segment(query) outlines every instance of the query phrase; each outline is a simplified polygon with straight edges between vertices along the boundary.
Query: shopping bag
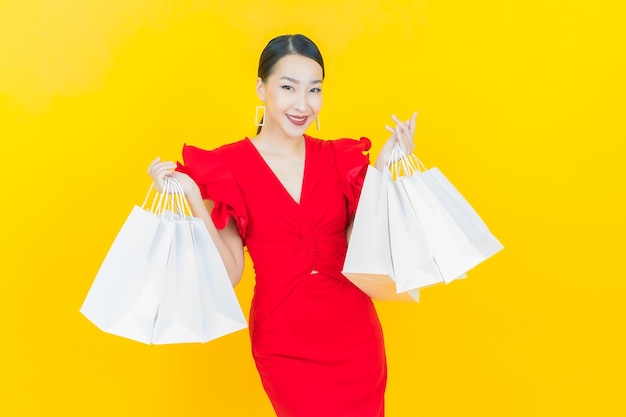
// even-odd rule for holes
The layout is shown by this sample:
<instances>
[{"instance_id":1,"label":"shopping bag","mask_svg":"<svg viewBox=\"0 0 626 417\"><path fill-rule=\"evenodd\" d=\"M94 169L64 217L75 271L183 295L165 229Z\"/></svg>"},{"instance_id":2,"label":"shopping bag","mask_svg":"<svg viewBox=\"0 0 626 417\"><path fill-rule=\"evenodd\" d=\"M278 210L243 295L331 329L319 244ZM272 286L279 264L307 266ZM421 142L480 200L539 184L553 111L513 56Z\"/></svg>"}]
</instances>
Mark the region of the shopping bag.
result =
<instances>
[{"instance_id":1,"label":"shopping bag","mask_svg":"<svg viewBox=\"0 0 626 417\"><path fill-rule=\"evenodd\" d=\"M402 292L425 287L444 282L428 240L422 223L424 219L417 216L403 183L404 177L400 177L389 184L387 196L389 232L391 255L397 291Z\"/></svg>"},{"instance_id":2,"label":"shopping bag","mask_svg":"<svg viewBox=\"0 0 626 417\"><path fill-rule=\"evenodd\" d=\"M505 248L490 231L487 226L478 214L462 195L437 167L433 167L422 172L421 178L443 205L447 208L448 212L464 233L468 241L471 245L473 249L479 252L484 260L489 258Z\"/></svg>"},{"instance_id":3,"label":"shopping bag","mask_svg":"<svg viewBox=\"0 0 626 417\"><path fill-rule=\"evenodd\" d=\"M154 213L155 206L154 201L152 210L145 209L152 186L142 206L134 206L108 252L80 309L81 313L103 331L130 339L149 344L152 338L154 320L158 307L161 294L161 289L174 232L174 224L165 221Z\"/></svg>"},{"instance_id":4,"label":"shopping bag","mask_svg":"<svg viewBox=\"0 0 626 417\"><path fill-rule=\"evenodd\" d=\"M205 279L201 280L200 293L206 305L203 311L203 328L204 340L208 341L247 327L247 323L234 291L233 287L218 250L210 236L203 221L197 218L192 218L191 225L197 254L202 255L197 257L199 265Z\"/></svg>"},{"instance_id":5,"label":"shopping bag","mask_svg":"<svg viewBox=\"0 0 626 417\"><path fill-rule=\"evenodd\" d=\"M381 172L372 166L368 166L354 220L346 256L343 267L343 274L353 283L374 300L385 301L419 301L419 291L398 294L393 276L393 269L391 258L389 240L389 228L386 197L387 189L390 179L390 171Z\"/></svg>"},{"instance_id":6,"label":"shopping bag","mask_svg":"<svg viewBox=\"0 0 626 417\"><path fill-rule=\"evenodd\" d=\"M246 327L246 322L220 256L202 220L192 217L180 186L174 179L167 177L163 193L158 193L154 198L150 209L145 208L151 191L141 207L134 207L108 253L81 308L81 312L103 331L149 344L204 342Z\"/></svg>"},{"instance_id":7,"label":"shopping bag","mask_svg":"<svg viewBox=\"0 0 626 417\"><path fill-rule=\"evenodd\" d=\"M159 344L205 342L247 327L246 321L220 256L202 220L195 218L179 218L175 219L175 234L165 276L161 300L155 321L152 343Z\"/></svg>"},{"instance_id":8,"label":"shopping bag","mask_svg":"<svg viewBox=\"0 0 626 417\"><path fill-rule=\"evenodd\" d=\"M409 206L407 222L413 222L424 242L424 249L432 259L443 282L448 283L460 277L464 277L465 273L503 248L469 204L438 169L426 170L418 159L414 155L406 156L398 146L399 159L403 165L403 172L408 175L399 175L395 183L401 199ZM392 256L397 281L401 280L395 260L394 239L392 235Z\"/></svg>"},{"instance_id":9,"label":"shopping bag","mask_svg":"<svg viewBox=\"0 0 626 417\"><path fill-rule=\"evenodd\" d=\"M361 274L365 274L369 276L376 276L393 281L391 277L393 273L390 257L387 217L387 208L383 196L385 195L388 181L384 174L372 166L368 166L366 173L354 219L346 256L342 272L349 278Z\"/></svg>"},{"instance_id":10,"label":"shopping bag","mask_svg":"<svg viewBox=\"0 0 626 417\"><path fill-rule=\"evenodd\" d=\"M154 323L152 343L157 344L190 343L195 342L203 343L247 327L246 321L222 260L202 220L186 214L189 210L180 190L176 213L164 217L174 225L175 231L167 264L158 311Z\"/></svg>"}]
</instances>

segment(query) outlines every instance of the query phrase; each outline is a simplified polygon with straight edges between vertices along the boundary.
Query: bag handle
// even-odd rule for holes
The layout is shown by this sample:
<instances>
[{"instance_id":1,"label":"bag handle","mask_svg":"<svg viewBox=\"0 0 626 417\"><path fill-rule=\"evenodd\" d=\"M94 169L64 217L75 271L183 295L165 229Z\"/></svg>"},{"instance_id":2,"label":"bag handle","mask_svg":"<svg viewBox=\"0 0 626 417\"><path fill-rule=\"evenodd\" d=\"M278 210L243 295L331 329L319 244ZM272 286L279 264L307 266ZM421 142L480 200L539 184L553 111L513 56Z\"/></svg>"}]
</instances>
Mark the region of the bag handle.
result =
<instances>
[{"instance_id":1,"label":"bag handle","mask_svg":"<svg viewBox=\"0 0 626 417\"><path fill-rule=\"evenodd\" d=\"M397 178L401 176L410 176L417 172L423 172L427 171L425 165L419 160L415 154L407 155L402 149L400 145L397 142L394 146L388 165L388 169L390 169L392 173L392 178Z\"/></svg>"},{"instance_id":2,"label":"bag handle","mask_svg":"<svg viewBox=\"0 0 626 417\"><path fill-rule=\"evenodd\" d=\"M147 203L153 189L154 188L152 183L151 183L148 191L144 200L143 204L141 205L141 209L145 209L145 207Z\"/></svg>"},{"instance_id":3,"label":"bag handle","mask_svg":"<svg viewBox=\"0 0 626 417\"><path fill-rule=\"evenodd\" d=\"M151 212L158 215L164 216L164 212L169 208L169 202L171 191L172 185L167 176L164 180L163 190L155 196L151 209ZM170 220L173 220L173 214L170 210Z\"/></svg>"},{"instance_id":4,"label":"bag handle","mask_svg":"<svg viewBox=\"0 0 626 417\"><path fill-rule=\"evenodd\" d=\"M178 181L171 177L166 177L166 188L163 195L164 195L162 211L169 211L172 220L174 215L175 214L183 218L187 218L187 213L191 214L191 210L185 197L184 190Z\"/></svg>"},{"instance_id":5,"label":"bag handle","mask_svg":"<svg viewBox=\"0 0 626 417\"><path fill-rule=\"evenodd\" d=\"M164 184L162 192L157 192L154 197L149 211L155 214L164 216L166 211L170 211L170 220L173 220L174 213L182 217L187 217L187 214L192 215L191 209L185 196L183 188L177 180L171 177L165 177ZM144 210L154 188L153 184L151 184L141 207Z\"/></svg>"},{"instance_id":6,"label":"bag handle","mask_svg":"<svg viewBox=\"0 0 626 417\"><path fill-rule=\"evenodd\" d=\"M387 169L391 171L392 178L396 178L400 175L400 171L399 170L398 165L400 161L400 156L398 153L398 147L396 143L392 149L392 151L389 160L387 164Z\"/></svg>"},{"instance_id":7,"label":"bag handle","mask_svg":"<svg viewBox=\"0 0 626 417\"><path fill-rule=\"evenodd\" d=\"M188 212L191 216L191 210L187 200L185 196L184 191L182 187L178 181L174 178L168 177L168 178L171 183L171 194L172 211L177 213L182 217L186 217Z\"/></svg>"}]
</instances>

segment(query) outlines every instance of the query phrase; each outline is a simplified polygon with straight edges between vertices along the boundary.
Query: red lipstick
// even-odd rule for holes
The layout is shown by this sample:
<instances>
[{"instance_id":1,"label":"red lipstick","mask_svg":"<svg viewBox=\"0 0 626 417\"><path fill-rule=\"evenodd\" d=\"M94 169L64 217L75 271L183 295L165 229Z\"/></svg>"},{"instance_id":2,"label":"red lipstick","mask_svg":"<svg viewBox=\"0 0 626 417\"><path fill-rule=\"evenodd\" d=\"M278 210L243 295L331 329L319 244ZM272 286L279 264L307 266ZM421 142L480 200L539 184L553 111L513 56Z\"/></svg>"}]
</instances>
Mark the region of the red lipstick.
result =
<instances>
[{"instance_id":1,"label":"red lipstick","mask_svg":"<svg viewBox=\"0 0 626 417\"><path fill-rule=\"evenodd\" d=\"M290 122L297 126L301 126L305 125L308 118L308 116L294 116L287 114L287 117Z\"/></svg>"}]
</instances>

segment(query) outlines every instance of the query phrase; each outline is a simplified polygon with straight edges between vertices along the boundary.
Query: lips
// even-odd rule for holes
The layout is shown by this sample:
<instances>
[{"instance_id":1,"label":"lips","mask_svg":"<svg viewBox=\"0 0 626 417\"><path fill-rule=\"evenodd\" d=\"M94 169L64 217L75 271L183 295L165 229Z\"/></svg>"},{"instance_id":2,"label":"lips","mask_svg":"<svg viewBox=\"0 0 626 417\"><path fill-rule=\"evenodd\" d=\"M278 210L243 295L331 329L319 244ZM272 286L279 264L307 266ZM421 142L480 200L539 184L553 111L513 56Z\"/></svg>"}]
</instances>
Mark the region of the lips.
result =
<instances>
[{"instance_id":1,"label":"lips","mask_svg":"<svg viewBox=\"0 0 626 417\"><path fill-rule=\"evenodd\" d=\"M289 121L293 124L297 126L301 126L305 125L308 118L308 116L295 116L287 114L287 117Z\"/></svg>"}]
</instances>

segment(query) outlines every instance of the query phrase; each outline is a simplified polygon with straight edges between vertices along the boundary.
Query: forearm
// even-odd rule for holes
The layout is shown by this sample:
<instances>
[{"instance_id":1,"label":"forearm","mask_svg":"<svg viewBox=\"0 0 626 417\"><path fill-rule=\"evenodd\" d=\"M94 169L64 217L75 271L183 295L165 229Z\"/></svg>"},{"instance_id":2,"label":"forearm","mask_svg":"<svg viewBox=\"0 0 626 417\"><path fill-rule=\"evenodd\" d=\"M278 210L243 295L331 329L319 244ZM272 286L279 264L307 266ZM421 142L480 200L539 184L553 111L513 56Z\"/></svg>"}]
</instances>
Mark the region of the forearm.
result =
<instances>
[{"instance_id":1,"label":"forearm","mask_svg":"<svg viewBox=\"0 0 626 417\"><path fill-rule=\"evenodd\" d=\"M380 156L378 156L375 162L375 168L382 172L384 172L385 169L387 169L387 164L385 161L384 162Z\"/></svg>"}]
</instances>

